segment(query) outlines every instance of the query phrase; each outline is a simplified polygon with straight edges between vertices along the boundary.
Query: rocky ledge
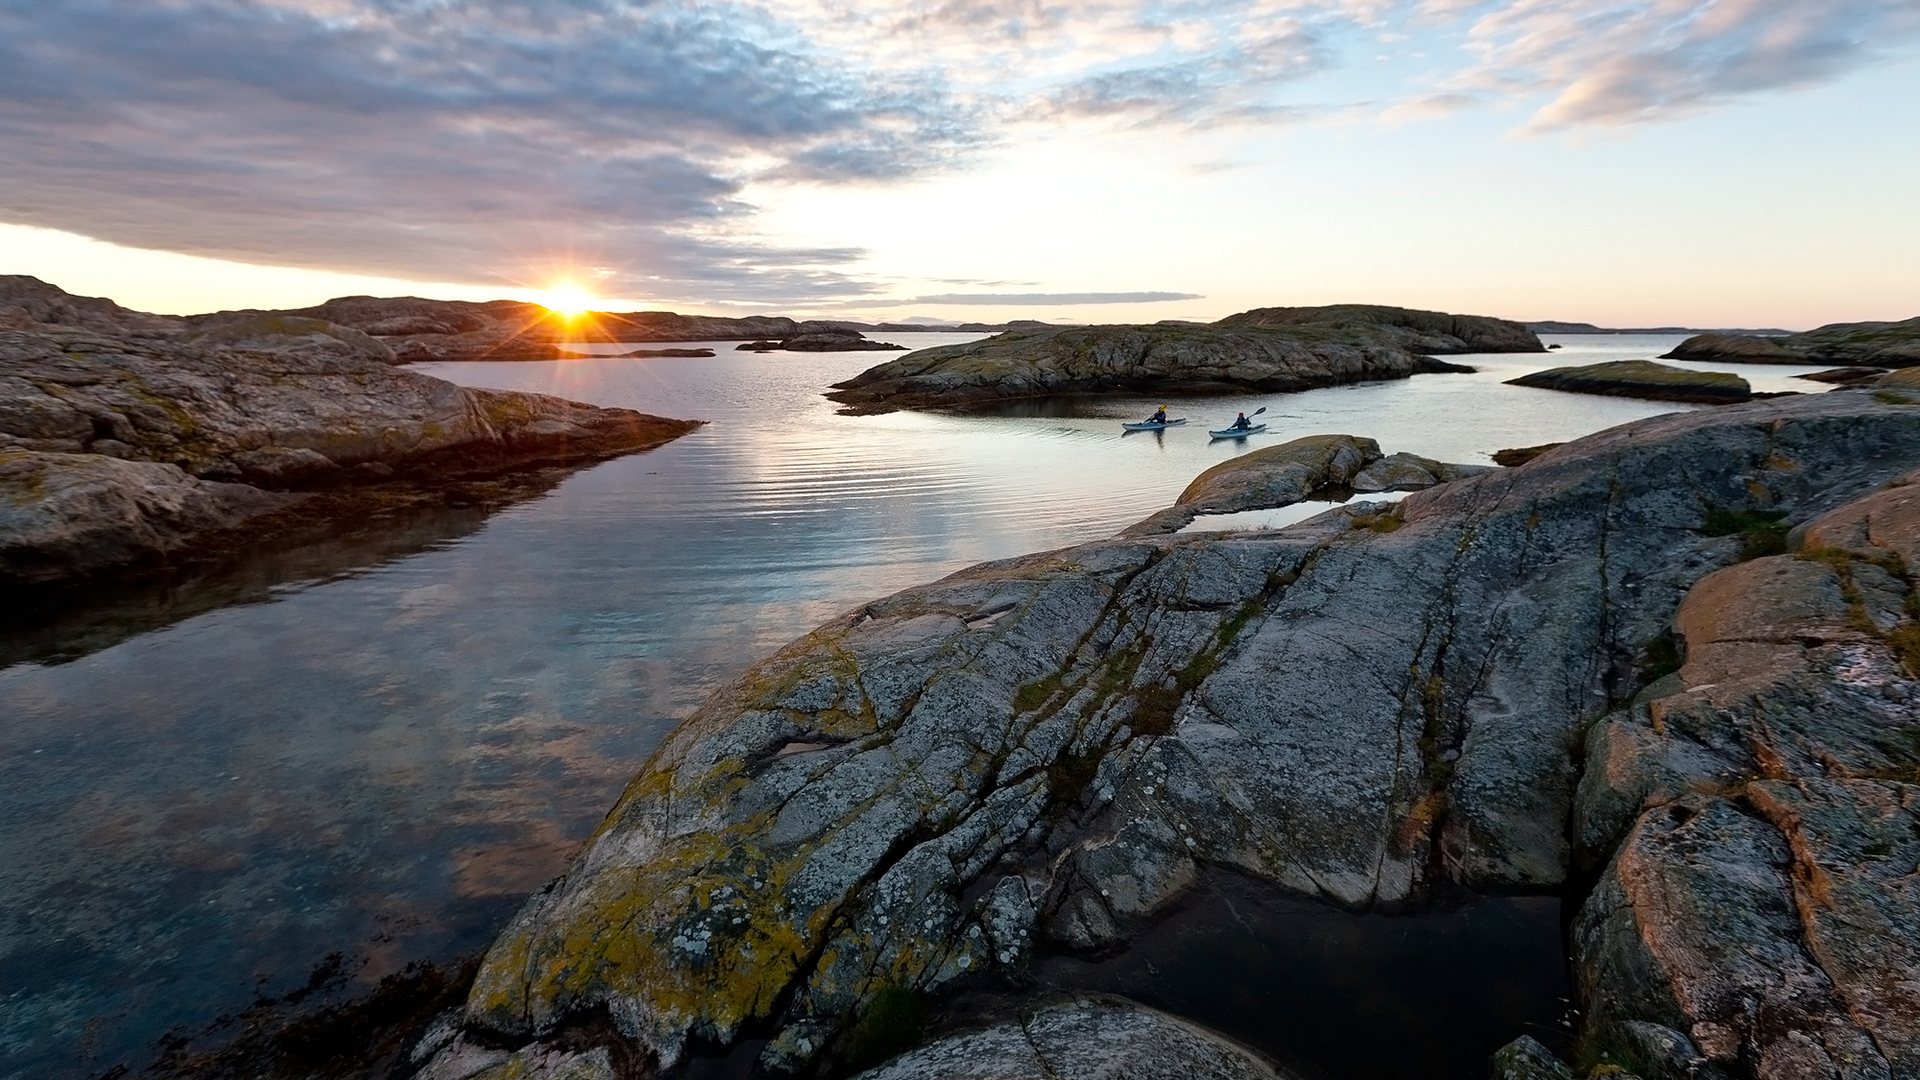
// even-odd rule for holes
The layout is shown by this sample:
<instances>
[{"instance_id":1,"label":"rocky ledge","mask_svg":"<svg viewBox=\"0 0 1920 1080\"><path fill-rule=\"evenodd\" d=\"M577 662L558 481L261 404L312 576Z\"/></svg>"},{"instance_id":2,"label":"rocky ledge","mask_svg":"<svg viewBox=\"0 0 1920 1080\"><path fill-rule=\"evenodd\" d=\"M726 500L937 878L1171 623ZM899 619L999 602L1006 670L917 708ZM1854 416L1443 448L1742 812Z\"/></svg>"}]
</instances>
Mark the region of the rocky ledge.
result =
<instances>
[{"instance_id":1,"label":"rocky ledge","mask_svg":"<svg viewBox=\"0 0 1920 1080\"><path fill-rule=\"evenodd\" d=\"M1415 911L1444 889L1561 891L1572 909L1580 1071L1648 1079L1920 1076L1920 603L1920 409L1847 390L1648 418L1390 503L1345 506L1284 530L1126 537L982 565L855 609L795 642L717 694L663 742L566 873L528 901L487 954L464 1010L421 1048L432 1080L570 1075L589 1056L641 1075L674 1075L691 1048L768 1037L759 1060L773 1070L831 1069L856 1029L894 996L986 987L1016 994L1037 951L1114 949L1176 910L1190 886L1214 869L1354 910ZM1307 462L1358 469L1364 440L1336 439L1302 451ZM1562 1075L1543 1049L1523 1042L1502 1056L1503 1069ZM940 1043L917 1076L984 1076ZM1011 1028L986 1028L972 1045L1019 1053Z\"/></svg>"},{"instance_id":2,"label":"rocky ledge","mask_svg":"<svg viewBox=\"0 0 1920 1080\"><path fill-rule=\"evenodd\" d=\"M1871 322L1831 324L1803 333L1769 336L1713 333L1691 336L1662 358L1688 361L1902 367L1920 364L1920 317L1897 322Z\"/></svg>"},{"instance_id":3,"label":"rocky ledge","mask_svg":"<svg viewBox=\"0 0 1920 1080\"><path fill-rule=\"evenodd\" d=\"M1735 374L1684 369L1643 360L1630 360L1551 369L1507 380L1508 384L1578 393L1704 404L1728 404L1746 401L1752 396L1750 384Z\"/></svg>"},{"instance_id":4,"label":"rocky ledge","mask_svg":"<svg viewBox=\"0 0 1920 1080\"><path fill-rule=\"evenodd\" d=\"M387 349L368 335L314 319L251 315L180 331L128 328L130 312L74 306L101 329L76 328L71 311L47 311L61 322L12 321L28 329L0 330L0 586L12 589L143 570L182 560L215 559L262 536L417 498L436 498L435 485L544 466L583 464L659 445L699 425L620 409L605 409L542 395L471 389L392 367Z\"/></svg>"},{"instance_id":5,"label":"rocky ledge","mask_svg":"<svg viewBox=\"0 0 1920 1080\"><path fill-rule=\"evenodd\" d=\"M1494 319L1348 304L1330 308L1266 308L1243 313L1212 323L1019 328L981 341L916 351L841 383L828 397L843 404L847 413L880 413L903 408L944 407L1059 394L1137 393L1286 392L1361 381L1404 378L1416 373L1463 370L1458 366L1431 359L1433 355L1478 352L1544 351L1537 338L1521 325Z\"/></svg>"}]
</instances>

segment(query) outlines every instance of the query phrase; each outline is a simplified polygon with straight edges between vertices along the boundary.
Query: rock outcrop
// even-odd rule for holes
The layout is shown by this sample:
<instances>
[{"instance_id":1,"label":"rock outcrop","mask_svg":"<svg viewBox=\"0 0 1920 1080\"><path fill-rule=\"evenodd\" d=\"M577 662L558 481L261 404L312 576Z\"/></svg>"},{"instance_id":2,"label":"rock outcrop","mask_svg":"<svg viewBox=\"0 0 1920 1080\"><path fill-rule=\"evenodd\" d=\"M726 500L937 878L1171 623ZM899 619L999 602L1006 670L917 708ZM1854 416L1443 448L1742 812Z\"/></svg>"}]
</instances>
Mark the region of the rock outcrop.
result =
<instances>
[{"instance_id":1,"label":"rock outcrop","mask_svg":"<svg viewBox=\"0 0 1920 1080\"><path fill-rule=\"evenodd\" d=\"M1752 395L1750 385L1742 377L1729 373L1692 370L1641 360L1630 360L1544 370L1508 380L1507 384L1578 393L1704 404L1731 404L1748 400Z\"/></svg>"},{"instance_id":2,"label":"rock outcrop","mask_svg":"<svg viewBox=\"0 0 1920 1080\"><path fill-rule=\"evenodd\" d=\"M1599 876L1574 929L1587 1046L1635 1057L1649 1080L1682 1076L1915 1076L1919 750L1909 570L1911 488L1885 487L1920 468L1920 410L1846 390L1651 418L1561 446L1531 460L1378 505L1342 508L1280 531L1132 536L978 566L850 611L770 658L714 697L664 741L565 875L528 901L485 958L461 1020L460 1045L525 1056L617 1052L671 1067L694 1040L727 1046L749 1028L774 1032L761 1060L791 1070L840 1053L855 1016L897 990L931 992L1022 971L1037 949L1106 949L1173 910L1204 865L1354 909L1414 908L1440 887L1558 889ZM1328 471L1365 469L1361 439L1323 445ZM1246 471L1248 484L1270 484L1273 463Z\"/></svg>"},{"instance_id":3,"label":"rock outcrop","mask_svg":"<svg viewBox=\"0 0 1920 1080\"><path fill-rule=\"evenodd\" d=\"M855 414L887 412L902 408L947 407L1057 394L1287 392L1362 381L1404 378L1417 373L1463 370L1458 366L1432 359L1432 354L1480 351L1544 351L1537 338L1520 325L1492 319L1355 305L1336 308L1260 308L1209 324L1167 322L1151 325L1019 328L978 342L919 350L841 383L827 396Z\"/></svg>"},{"instance_id":4,"label":"rock outcrop","mask_svg":"<svg viewBox=\"0 0 1920 1080\"><path fill-rule=\"evenodd\" d=\"M52 327L136 336L169 335L183 331L188 325L187 320L178 317L152 314L128 309L107 298L76 296L35 277L24 275L0 275L0 329L29 330Z\"/></svg>"},{"instance_id":5,"label":"rock outcrop","mask_svg":"<svg viewBox=\"0 0 1920 1080\"><path fill-rule=\"evenodd\" d=\"M1537 335L1524 324L1502 319L1374 305L1332 305L1316 307L1278 307L1254 309L1223 318L1213 325L1230 328L1261 327L1317 328L1382 333L1408 351L1429 355L1476 353L1544 352Z\"/></svg>"},{"instance_id":6,"label":"rock outcrop","mask_svg":"<svg viewBox=\"0 0 1920 1080\"><path fill-rule=\"evenodd\" d=\"M546 464L583 463L660 444L698 425L616 409L603 409L542 395L470 389L391 367L387 347L367 334L312 318L251 314L203 322L166 337L137 337L35 321L30 331L0 331L0 586L58 581L175 558L219 532L256 527L261 516L291 508L300 498L267 492L436 482ZM94 308L92 318L126 321L126 316Z\"/></svg>"},{"instance_id":7,"label":"rock outcrop","mask_svg":"<svg viewBox=\"0 0 1920 1080\"><path fill-rule=\"evenodd\" d=\"M1662 358L1688 361L1902 367L1920 364L1920 317L1902 321L1829 324L1807 332L1777 336L1762 336L1716 333L1690 337Z\"/></svg>"}]
</instances>

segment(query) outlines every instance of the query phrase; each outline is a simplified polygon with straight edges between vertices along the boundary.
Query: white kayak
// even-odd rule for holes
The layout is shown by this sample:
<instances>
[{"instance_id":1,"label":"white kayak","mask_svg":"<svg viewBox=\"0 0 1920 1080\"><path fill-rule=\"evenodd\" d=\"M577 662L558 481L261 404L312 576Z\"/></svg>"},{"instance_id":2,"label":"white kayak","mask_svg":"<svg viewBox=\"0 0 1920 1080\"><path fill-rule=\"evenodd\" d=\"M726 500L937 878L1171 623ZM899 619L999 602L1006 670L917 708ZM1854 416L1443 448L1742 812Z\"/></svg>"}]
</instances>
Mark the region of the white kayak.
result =
<instances>
[{"instance_id":1,"label":"white kayak","mask_svg":"<svg viewBox=\"0 0 1920 1080\"><path fill-rule=\"evenodd\" d=\"M1187 422L1186 418L1178 418L1160 422L1123 423L1123 428L1128 431L1149 431L1162 430L1169 427L1182 425Z\"/></svg>"},{"instance_id":2,"label":"white kayak","mask_svg":"<svg viewBox=\"0 0 1920 1080\"><path fill-rule=\"evenodd\" d=\"M1263 423L1243 428L1231 428L1209 431L1209 435L1214 439L1239 438L1264 431L1269 426Z\"/></svg>"}]
</instances>

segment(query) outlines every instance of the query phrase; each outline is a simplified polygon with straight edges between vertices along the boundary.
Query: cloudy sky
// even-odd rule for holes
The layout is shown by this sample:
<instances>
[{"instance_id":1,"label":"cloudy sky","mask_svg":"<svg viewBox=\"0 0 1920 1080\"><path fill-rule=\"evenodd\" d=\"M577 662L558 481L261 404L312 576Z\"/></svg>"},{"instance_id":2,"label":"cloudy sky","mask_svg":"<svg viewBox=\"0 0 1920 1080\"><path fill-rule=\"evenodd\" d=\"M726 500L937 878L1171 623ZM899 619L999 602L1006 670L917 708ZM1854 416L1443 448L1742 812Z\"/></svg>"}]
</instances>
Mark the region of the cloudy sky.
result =
<instances>
[{"instance_id":1,"label":"cloudy sky","mask_svg":"<svg viewBox=\"0 0 1920 1080\"><path fill-rule=\"evenodd\" d=\"M615 306L901 318L1125 320L1216 317L1252 306L1357 301L1603 323L1792 326L1920 313L1920 0L751 0L0 0L0 267L156 311L299 305L354 291L471 298L533 294L570 280Z\"/></svg>"}]
</instances>

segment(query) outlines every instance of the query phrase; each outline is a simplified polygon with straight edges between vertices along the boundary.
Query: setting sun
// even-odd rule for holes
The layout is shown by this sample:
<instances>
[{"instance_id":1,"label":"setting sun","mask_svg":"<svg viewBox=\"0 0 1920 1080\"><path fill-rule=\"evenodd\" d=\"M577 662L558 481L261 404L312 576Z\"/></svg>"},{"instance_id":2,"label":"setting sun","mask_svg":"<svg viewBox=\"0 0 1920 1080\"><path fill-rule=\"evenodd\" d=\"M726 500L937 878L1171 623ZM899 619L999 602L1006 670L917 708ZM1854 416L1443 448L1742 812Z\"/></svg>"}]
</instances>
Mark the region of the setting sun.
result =
<instances>
[{"instance_id":1,"label":"setting sun","mask_svg":"<svg viewBox=\"0 0 1920 1080\"><path fill-rule=\"evenodd\" d=\"M569 319L577 317L589 311L594 299L588 293L569 283L554 287L543 294L538 302L553 312Z\"/></svg>"}]
</instances>

